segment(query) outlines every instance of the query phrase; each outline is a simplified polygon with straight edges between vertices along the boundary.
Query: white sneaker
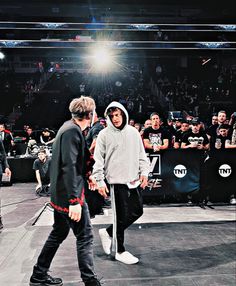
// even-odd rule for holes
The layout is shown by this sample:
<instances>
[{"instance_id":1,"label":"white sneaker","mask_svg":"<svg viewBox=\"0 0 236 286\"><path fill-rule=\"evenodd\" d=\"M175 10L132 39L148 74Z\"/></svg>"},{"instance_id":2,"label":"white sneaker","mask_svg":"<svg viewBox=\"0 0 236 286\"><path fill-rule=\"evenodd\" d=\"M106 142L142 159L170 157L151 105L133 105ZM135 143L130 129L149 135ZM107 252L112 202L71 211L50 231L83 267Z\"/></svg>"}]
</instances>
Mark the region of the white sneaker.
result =
<instances>
[{"instance_id":1,"label":"white sneaker","mask_svg":"<svg viewBox=\"0 0 236 286\"><path fill-rule=\"evenodd\" d=\"M115 258L117 260L125 264L129 264L129 265L138 263L139 261L139 259L127 251L120 253L116 253Z\"/></svg>"},{"instance_id":2,"label":"white sneaker","mask_svg":"<svg viewBox=\"0 0 236 286\"><path fill-rule=\"evenodd\" d=\"M105 228L101 228L103 229L99 229L99 234L101 241L103 249L105 253L105 254L110 255L111 253L111 248L112 240L108 233L107 232Z\"/></svg>"},{"instance_id":3,"label":"white sneaker","mask_svg":"<svg viewBox=\"0 0 236 286\"><path fill-rule=\"evenodd\" d=\"M230 203L231 204L235 205L236 203L236 199L235 198L231 198Z\"/></svg>"}]
</instances>

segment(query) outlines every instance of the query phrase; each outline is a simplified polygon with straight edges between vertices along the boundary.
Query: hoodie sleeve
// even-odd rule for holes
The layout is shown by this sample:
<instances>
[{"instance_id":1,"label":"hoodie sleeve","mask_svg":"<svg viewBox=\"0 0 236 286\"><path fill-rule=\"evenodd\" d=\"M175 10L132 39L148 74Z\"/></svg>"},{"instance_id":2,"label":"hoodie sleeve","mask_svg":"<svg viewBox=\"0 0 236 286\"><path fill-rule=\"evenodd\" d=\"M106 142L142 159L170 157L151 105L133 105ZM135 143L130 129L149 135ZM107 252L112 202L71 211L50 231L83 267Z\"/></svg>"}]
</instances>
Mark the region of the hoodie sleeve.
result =
<instances>
[{"instance_id":1,"label":"hoodie sleeve","mask_svg":"<svg viewBox=\"0 0 236 286\"><path fill-rule=\"evenodd\" d=\"M140 174L144 176L148 177L148 175L150 171L150 164L146 154L142 140L140 134L139 137L139 164Z\"/></svg>"},{"instance_id":2,"label":"hoodie sleeve","mask_svg":"<svg viewBox=\"0 0 236 286\"><path fill-rule=\"evenodd\" d=\"M94 153L94 158L95 162L93 166L93 170L92 175L95 179L98 185L98 187L102 187L106 185L104 181L105 175L104 176L105 162L105 151L106 147L105 146L105 142L104 133L100 132L98 135L96 142Z\"/></svg>"}]
</instances>

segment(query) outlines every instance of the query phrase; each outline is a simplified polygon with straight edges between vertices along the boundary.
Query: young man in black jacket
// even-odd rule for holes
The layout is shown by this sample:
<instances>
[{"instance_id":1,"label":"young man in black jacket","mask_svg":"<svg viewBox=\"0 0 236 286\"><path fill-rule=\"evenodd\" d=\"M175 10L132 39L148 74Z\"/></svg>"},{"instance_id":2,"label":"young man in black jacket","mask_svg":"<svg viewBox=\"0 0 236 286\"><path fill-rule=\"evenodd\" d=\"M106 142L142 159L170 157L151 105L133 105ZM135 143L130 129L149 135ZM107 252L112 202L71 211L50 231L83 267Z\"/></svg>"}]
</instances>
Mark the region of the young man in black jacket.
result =
<instances>
[{"instance_id":1,"label":"young man in black jacket","mask_svg":"<svg viewBox=\"0 0 236 286\"><path fill-rule=\"evenodd\" d=\"M53 285L63 285L62 278L52 278L48 273L52 260L56 252L60 245L67 236L71 227L76 238L78 262L82 280L86 286L97 286L101 285L97 278L94 270L93 253L92 244L93 246L93 234L87 205L84 199L85 163L85 149L86 145L82 132L91 122L93 112L95 111L95 103L92 98L82 96L73 100L70 104L69 109L72 115L72 119L65 122L59 130L55 139L53 146L50 174L51 205L54 209L54 221L53 228L39 256L30 279L30 286L42 285L44 286Z\"/></svg>"}]
</instances>

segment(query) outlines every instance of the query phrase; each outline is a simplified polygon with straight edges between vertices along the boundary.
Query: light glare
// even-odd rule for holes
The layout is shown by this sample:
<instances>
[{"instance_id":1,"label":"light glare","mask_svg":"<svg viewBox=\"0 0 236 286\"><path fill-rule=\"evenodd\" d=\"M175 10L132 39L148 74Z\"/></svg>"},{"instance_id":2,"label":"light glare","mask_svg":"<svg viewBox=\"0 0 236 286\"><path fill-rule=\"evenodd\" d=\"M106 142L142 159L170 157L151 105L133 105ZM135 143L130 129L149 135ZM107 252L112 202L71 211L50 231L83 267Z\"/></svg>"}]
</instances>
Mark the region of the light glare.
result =
<instances>
[{"instance_id":1,"label":"light glare","mask_svg":"<svg viewBox=\"0 0 236 286\"><path fill-rule=\"evenodd\" d=\"M5 58L5 56L0 50L0 60L1 60Z\"/></svg>"}]
</instances>

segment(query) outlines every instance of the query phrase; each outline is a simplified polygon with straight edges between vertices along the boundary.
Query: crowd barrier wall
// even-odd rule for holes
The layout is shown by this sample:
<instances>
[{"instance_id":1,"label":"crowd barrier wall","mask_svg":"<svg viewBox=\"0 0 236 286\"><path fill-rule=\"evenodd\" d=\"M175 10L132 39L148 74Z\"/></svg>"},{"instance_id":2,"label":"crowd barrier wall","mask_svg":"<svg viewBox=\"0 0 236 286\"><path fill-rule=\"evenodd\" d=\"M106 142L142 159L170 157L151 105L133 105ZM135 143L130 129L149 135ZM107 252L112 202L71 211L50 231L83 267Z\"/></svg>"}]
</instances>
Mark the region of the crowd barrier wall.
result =
<instances>
[{"instance_id":1,"label":"crowd barrier wall","mask_svg":"<svg viewBox=\"0 0 236 286\"><path fill-rule=\"evenodd\" d=\"M151 167L151 171L148 182L148 187L143 192L144 197L151 196L177 196L181 194L197 193L201 190L203 193L208 194L212 200L216 200L229 201L230 195L235 194L236 188L236 150L232 149L221 150L207 157L204 151L187 149L167 149L157 154L149 156Z\"/></svg>"},{"instance_id":2,"label":"crowd barrier wall","mask_svg":"<svg viewBox=\"0 0 236 286\"><path fill-rule=\"evenodd\" d=\"M230 149L218 151L207 160L204 151L187 149L168 149L162 151L157 154L149 156L150 162L150 175L148 181L148 186L143 192L144 197L166 196L178 196L178 194L186 194L199 192L200 188L207 188L211 198L219 200L227 200L230 194L235 194L236 188L236 150ZM12 182L36 182L34 170L32 168L35 158L14 158L7 158L12 172ZM203 177L205 177L206 181L203 187Z\"/></svg>"}]
</instances>

